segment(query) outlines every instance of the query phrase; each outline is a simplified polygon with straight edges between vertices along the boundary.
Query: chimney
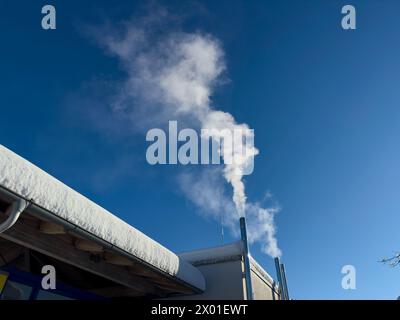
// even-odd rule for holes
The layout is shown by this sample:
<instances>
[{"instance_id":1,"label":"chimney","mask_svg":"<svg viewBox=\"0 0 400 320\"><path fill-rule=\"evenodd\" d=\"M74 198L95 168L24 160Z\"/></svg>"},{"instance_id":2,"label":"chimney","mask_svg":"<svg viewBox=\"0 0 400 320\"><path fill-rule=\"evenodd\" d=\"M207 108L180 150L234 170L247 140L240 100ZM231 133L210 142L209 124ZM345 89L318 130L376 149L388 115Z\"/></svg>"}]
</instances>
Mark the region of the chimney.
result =
<instances>
[{"instance_id":1,"label":"chimney","mask_svg":"<svg viewBox=\"0 0 400 320\"><path fill-rule=\"evenodd\" d=\"M289 296L287 284L285 271L284 264L279 261L281 260L277 257L274 259L275 263L276 270L279 286L280 300L289 300Z\"/></svg>"},{"instance_id":2,"label":"chimney","mask_svg":"<svg viewBox=\"0 0 400 320\"><path fill-rule=\"evenodd\" d=\"M281 263L281 269L283 285L284 289L285 297L286 300L289 300L289 296L287 284L286 277L285 268L283 263Z\"/></svg>"},{"instance_id":3,"label":"chimney","mask_svg":"<svg viewBox=\"0 0 400 320\"><path fill-rule=\"evenodd\" d=\"M246 292L247 300L253 300L253 293L251 279L251 274L249 256L249 250L247 238L246 222L245 217L241 217L240 220L240 225L241 239L243 243L244 247L244 264L245 272Z\"/></svg>"},{"instance_id":4,"label":"chimney","mask_svg":"<svg viewBox=\"0 0 400 320\"><path fill-rule=\"evenodd\" d=\"M278 280L279 294L279 300L285 300L285 295L283 287L282 278L282 272L281 267L280 260L277 256L274 260L275 264L276 272Z\"/></svg>"}]
</instances>

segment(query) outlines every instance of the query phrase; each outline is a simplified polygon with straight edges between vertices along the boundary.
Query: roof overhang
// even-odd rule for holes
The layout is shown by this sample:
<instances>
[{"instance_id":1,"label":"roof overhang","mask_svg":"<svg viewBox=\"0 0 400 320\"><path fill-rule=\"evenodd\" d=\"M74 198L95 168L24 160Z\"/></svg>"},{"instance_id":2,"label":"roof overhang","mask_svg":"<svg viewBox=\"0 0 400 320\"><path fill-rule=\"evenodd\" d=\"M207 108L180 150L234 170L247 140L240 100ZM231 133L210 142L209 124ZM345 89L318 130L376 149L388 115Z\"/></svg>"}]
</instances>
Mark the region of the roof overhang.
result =
<instances>
[{"instance_id":1,"label":"roof overhang","mask_svg":"<svg viewBox=\"0 0 400 320\"><path fill-rule=\"evenodd\" d=\"M115 282L143 293L143 295L164 296L175 294L190 294L203 292L205 288L205 280L200 271L189 263L155 241L113 215L17 155L0 145L0 208L9 205L20 197L32 203L13 227L5 232L0 237L40 252L67 263L109 279Z\"/></svg>"}]
</instances>

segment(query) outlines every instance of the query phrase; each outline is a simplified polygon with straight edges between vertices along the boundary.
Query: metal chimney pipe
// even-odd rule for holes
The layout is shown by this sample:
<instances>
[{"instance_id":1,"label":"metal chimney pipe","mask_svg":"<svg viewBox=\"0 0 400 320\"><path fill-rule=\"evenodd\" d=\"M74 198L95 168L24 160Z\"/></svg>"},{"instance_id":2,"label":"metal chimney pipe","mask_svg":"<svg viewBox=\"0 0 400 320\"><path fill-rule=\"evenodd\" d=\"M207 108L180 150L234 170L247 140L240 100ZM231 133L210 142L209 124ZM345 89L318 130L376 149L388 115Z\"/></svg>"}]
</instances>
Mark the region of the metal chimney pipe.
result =
<instances>
[{"instance_id":1,"label":"metal chimney pipe","mask_svg":"<svg viewBox=\"0 0 400 320\"><path fill-rule=\"evenodd\" d=\"M275 266L278 280L279 292L279 300L285 300L285 295L282 282L282 273L280 265L280 260L277 256L274 260L275 262Z\"/></svg>"},{"instance_id":2,"label":"metal chimney pipe","mask_svg":"<svg viewBox=\"0 0 400 320\"><path fill-rule=\"evenodd\" d=\"M286 277L285 268L283 263L281 263L281 269L283 285L284 289L285 295L286 300L289 300L289 296L287 284Z\"/></svg>"},{"instance_id":3,"label":"metal chimney pipe","mask_svg":"<svg viewBox=\"0 0 400 320\"><path fill-rule=\"evenodd\" d=\"M253 300L253 293L251 279L251 274L249 256L249 250L247 238L247 233L245 217L241 217L240 219L240 223L241 239L243 243L244 247L244 262L245 274L246 290L247 300Z\"/></svg>"}]
</instances>

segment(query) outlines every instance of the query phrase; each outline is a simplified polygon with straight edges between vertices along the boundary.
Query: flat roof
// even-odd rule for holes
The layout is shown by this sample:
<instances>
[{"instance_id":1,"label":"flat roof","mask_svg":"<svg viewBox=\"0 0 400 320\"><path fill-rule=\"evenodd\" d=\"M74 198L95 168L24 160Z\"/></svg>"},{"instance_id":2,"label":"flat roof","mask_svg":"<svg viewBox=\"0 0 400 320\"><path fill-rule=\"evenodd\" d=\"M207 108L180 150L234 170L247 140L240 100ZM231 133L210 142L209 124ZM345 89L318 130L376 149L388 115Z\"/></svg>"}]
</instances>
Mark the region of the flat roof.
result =
<instances>
[{"instance_id":1,"label":"flat roof","mask_svg":"<svg viewBox=\"0 0 400 320\"><path fill-rule=\"evenodd\" d=\"M233 243L215 247L207 248L186 252L179 254L180 257L193 264L197 266L201 265L208 264L218 263L226 261L233 261L241 259L243 252L243 246L242 241L238 241Z\"/></svg>"},{"instance_id":2,"label":"flat roof","mask_svg":"<svg viewBox=\"0 0 400 320\"><path fill-rule=\"evenodd\" d=\"M243 242L241 240L236 242L220 246L186 252L179 254L179 256L196 266L206 265L238 260L242 259L244 252ZM272 286L276 285L274 280L262 266L250 255L250 268L260 276Z\"/></svg>"}]
</instances>

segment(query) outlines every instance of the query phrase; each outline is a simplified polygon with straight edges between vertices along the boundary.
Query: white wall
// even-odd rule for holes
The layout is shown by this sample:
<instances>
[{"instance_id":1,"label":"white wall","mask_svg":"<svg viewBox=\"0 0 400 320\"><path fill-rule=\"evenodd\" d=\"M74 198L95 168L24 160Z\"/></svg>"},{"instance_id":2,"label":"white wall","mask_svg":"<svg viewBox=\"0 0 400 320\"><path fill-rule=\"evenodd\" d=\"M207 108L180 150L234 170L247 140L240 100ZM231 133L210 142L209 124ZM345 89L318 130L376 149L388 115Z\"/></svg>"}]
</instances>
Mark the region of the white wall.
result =
<instances>
[{"instance_id":1,"label":"white wall","mask_svg":"<svg viewBox=\"0 0 400 320\"><path fill-rule=\"evenodd\" d=\"M206 289L204 293L198 295L182 296L171 299L197 300L216 299L241 300L246 299L246 289L244 273L244 263L240 260L224 261L200 265L196 266L201 272L206 280ZM278 296L272 289L272 283L259 272L252 268L251 271L251 276L253 291L254 300L278 300Z\"/></svg>"},{"instance_id":2,"label":"white wall","mask_svg":"<svg viewBox=\"0 0 400 320\"><path fill-rule=\"evenodd\" d=\"M242 275L242 263L239 259L235 261L229 261L204 265L198 266L197 267L202 273L206 280L206 289L204 293L197 295L178 297L177 299L193 300L197 299L202 300L211 299L209 300L218 299L239 300L243 300L245 296Z\"/></svg>"}]
</instances>

